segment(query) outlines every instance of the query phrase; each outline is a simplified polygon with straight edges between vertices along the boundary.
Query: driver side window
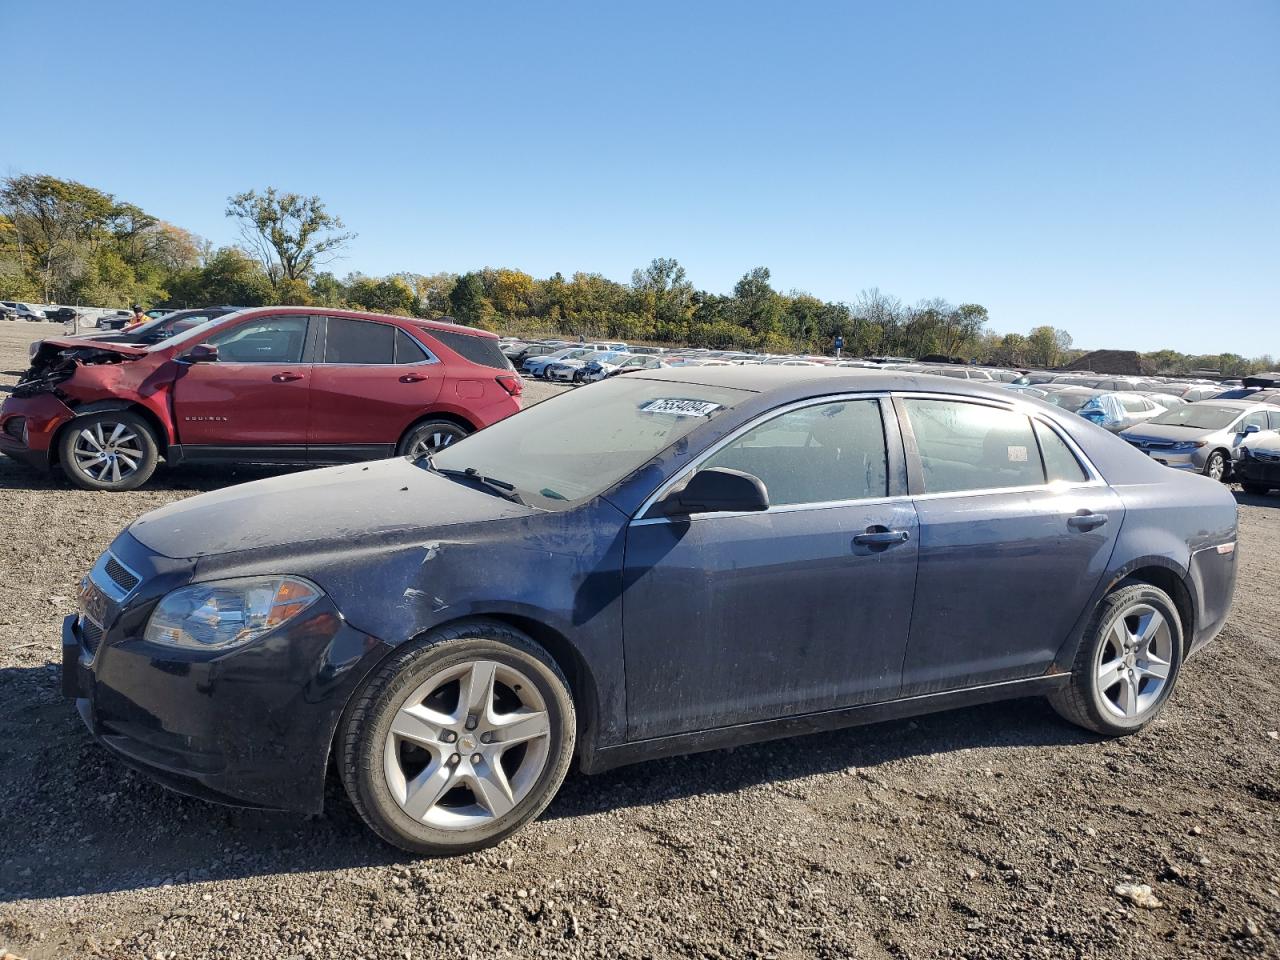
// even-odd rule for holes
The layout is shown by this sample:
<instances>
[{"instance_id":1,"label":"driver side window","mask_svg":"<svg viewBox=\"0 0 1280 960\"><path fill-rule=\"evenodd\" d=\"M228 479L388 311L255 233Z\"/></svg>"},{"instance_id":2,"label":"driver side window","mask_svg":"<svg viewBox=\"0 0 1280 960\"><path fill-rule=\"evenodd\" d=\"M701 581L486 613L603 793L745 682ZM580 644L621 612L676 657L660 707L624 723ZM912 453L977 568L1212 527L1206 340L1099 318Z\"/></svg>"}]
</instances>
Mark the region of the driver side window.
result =
<instances>
[{"instance_id":1,"label":"driver side window","mask_svg":"<svg viewBox=\"0 0 1280 960\"><path fill-rule=\"evenodd\" d=\"M771 505L817 503L886 497L888 491L887 444L878 400L855 400L808 406L777 416L748 431L704 462L702 468L719 467L742 471L758 477L766 485Z\"/></svg>"},{"instance_id":2,"label":"driver side window","mask_svg":"<svg viewBox=\"0 0 1280 960\"><path fill-rule=\"evenodd\" d=\"M307 337L308 319L305 315L257 318L210 337L207 342L218 347L220 362L246 363L255 362L284 364L301 363Z\"/></svg>"}]
</instances>

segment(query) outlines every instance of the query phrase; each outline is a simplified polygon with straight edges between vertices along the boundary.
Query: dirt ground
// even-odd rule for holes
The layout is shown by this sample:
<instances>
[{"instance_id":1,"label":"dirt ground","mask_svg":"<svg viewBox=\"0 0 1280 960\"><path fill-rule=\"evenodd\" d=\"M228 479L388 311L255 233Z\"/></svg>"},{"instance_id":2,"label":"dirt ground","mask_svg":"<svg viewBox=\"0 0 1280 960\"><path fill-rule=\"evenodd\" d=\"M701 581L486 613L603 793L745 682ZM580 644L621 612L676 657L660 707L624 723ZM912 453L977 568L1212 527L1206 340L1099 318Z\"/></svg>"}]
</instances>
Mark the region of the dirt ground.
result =
<instances>
[{"instance_id":1,"label":"dirt ground","mask_svg":"<svg viewBox=\"0 0 1280 960\"><path fill-rule=\"evenodd\" d=\"M58 687L59 626L80 577L123 525L161 504L270 471L191 468L163 472L142 491L118 495L83 492L5 461L0 468L0 948L25 958L428 957L1135 957L1280 956L1280 498L1240 498L1242 575L1233 616L1221 639L1189 663L1170 709L1148 732L1121 741L1097 740L1058 720L1043 702L1028 700L635 766L593 778L572 774L545 817L494 850L453 860L416 860L383 845L361 826L338 790L316 819L237 810L175 796L123 768L91 741ZM8 393L39 327L0 322L0 392ZM1148 884L1155 899L1136 903L1114 892L1121 884Z\"/></svg>"}]
</instances>

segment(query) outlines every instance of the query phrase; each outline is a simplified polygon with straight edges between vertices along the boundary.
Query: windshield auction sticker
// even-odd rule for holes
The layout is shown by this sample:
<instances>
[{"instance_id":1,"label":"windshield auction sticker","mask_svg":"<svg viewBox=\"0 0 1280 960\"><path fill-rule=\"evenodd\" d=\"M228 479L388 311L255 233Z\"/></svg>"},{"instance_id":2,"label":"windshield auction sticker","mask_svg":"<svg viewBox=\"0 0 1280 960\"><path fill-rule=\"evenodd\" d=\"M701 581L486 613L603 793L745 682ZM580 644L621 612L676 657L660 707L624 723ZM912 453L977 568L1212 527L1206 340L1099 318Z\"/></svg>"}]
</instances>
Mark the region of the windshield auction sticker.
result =
<instances>
[{"instance_id":1,"label":"windshield auction sticker","mask_svg":"<svg viewBox=\"0 0 1280 960\"><path fill-rule=\"evenodd\" d=\"M641 406L640 410L647 413L694 417L707 417L721 408L721 404L697 400L673 398L662 398L649 401Z\"/></svg>"}]
</instances>

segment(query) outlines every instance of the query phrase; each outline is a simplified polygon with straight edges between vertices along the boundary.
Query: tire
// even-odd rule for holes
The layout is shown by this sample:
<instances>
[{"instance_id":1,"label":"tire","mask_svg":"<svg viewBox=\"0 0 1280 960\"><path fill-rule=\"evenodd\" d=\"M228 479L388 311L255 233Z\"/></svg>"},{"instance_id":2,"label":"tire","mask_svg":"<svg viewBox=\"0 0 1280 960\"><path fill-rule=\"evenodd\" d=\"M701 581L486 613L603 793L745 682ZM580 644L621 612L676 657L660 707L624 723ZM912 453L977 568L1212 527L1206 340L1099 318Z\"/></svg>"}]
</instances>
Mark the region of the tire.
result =
<instances>
[{"instance_id":1,"label":"tire","mask_svg":"<svg viewBox=\"0 0 1280 960\"><path fill-rule=\"evenodd\" d=\"M1062 718L1091 731L1111 737L1137 733L1161 713L1178 680L1184 654L1183 627L1176 607L1166 592L1142 582L1118 586L1100 603L1082 639L1067 686L1048 697L1051 704ZM1145 617L1150 613L1158 614L1162 628L1153 629L1151 650L1139 641L1131 659L1123 644L1153 622ZM1119 665L1106 673L1119 678L1108 685L1099 675L1107 662ZM1137 675L1137 696L1128 700L1125 692L1134 690L1127 677ZM1145 661L1147 670L1165 673L1159 683L1142 668ZM1134 708L1126 713L1125 705Z\"/></svg>"},{"instance_id":2,"label":"tire","mask_svg":"<svg viewBox=\"0 0 1280 960\"><path fill-rule=\"evenodd\" d=\"M524 634L502 623L476 621L434 631L403 646L378 668L353 699L339 731L338 753L343 784L361 819L384 840L406 851L429 855L457 855L493 846L539 815L551 801L567 773L573 755L577 716L567 680L552 658ZM463 692L472 688L492 691L471 701L488 705L469 711L462 706ZM522 714L518 733L508 718ZM482 719L474 728L468 726L467 714Z\"/></svg>"},{"instance_id":3,"label":"tire","mask_svg":"<svg viewBox=\"0 0 1280 960\"><path fill-rule=\"evenodd\" d=\"M1215 450L1209 456L1204 469L1204 475L1221 482L1226 479L1230 471L1230 464L1227 454L1221 450Z\"/></svg>"},{"instance_id":4,"label":"tire","mask_svg":"<svg viewBox=\"0 0 1280 960\"><path fill-rule=\"evenodd\" d=\"M1241 485L1244 492L1251 495L1260 496L1266 496L1272 488L1269 484L1252 482L1242 482Z\"/></svg>"},{"instance_id":5,"label":"tire","mask_svg":"<svg viewBox=\"0 0 1280 960\"><path fill-rule=\"evenodd\" d=\"M135 489L147 481L155 471L158 460L158 446L153 430L140 415L127 411L107 411L74 419L63 431L58 440L59 461L66 476L74 485L83 489L116 492Z\"/></svg>"},{"instance_id":6,"label":"tire","mask_svg":"<svg viewBox=\"0 0 1280 960\"><path fill-rule=\"evenodd\" d=\"M448 446L469 435L470 431L456 423L444 420L428 420L415 425L408 430L397 445L397 456L409 456L415 459L429 453L433 453Z\"/></svg>"}]
</instances>

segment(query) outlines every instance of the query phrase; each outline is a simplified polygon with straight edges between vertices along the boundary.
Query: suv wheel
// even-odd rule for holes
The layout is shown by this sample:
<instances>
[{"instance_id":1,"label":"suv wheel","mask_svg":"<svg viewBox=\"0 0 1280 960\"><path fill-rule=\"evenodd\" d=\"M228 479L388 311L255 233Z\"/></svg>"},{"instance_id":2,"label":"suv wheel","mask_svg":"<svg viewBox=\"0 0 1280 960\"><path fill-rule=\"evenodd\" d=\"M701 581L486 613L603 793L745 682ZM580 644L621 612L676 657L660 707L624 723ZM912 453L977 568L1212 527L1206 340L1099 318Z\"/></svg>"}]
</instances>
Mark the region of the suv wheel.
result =
<instances>
[{"instance_id":1,"label":"suv wheel","mask_svg":"<svg viewBox=\"0 0 1280 960\"><path fill-rule=\"evenodd\" d=\"M469 431L453 422L441 420L431 420L418 424L410 429L402 438L397 447L397 455L406 456L415 459L435 452L449 446L468 435Z\"/></svg>"},{"instance_id":2,"label":"suv wheel","mask_svg":"<svg viewBox=\"0 0 1280 960\"><path fill-rule=\"evenodd\" d=\"M1180 673L1184 645L1181 621L1175 605L1166 593L1148 584L1137 583L1117 588L1100 603L1081 643L1068 685L1049 698L1054 709L1065 719L1094 732L1114 736L1137 732L1151 722L1164 708Z\"/></svg>"},{"instance_id":3,"label":"suv wheel","mask_svg":"<svg viewBox=\"0 0 1280 960\"><path fill-rule=\"evenodd\" d=\"M561 785L572 758L576 728L575 710L566 679L553 660L524 634L497 622L475 622L435 631L404 646L379 667L348 709L338 748L344 785L358 813L370 828L389 843L408 851L436 855L461 854L496 844L543 811Z\"/></svg>"},{"instance_id":4,"label":"suv wheel","mask_svg":"<svg viewBox=\"0 0 1280 960\"><path fill-rule=\"evenodd\" d=\"M154 432L143 418L127 411L110 411L78 418L69 424L59 439L58 452L63 471L74 485L90 490L121 491L135 489L147 481L154 472L158 461L158 448Z\"/></svg>"},{"instance_id":5,"label":"suv wheel","mask_svg":"<svg viewBox=\"0 0 1280 960\"><path fill-rule=\"evenodd\" d=\"M1206 463L1204 470L1204 474L1214 480L1222 481L1226 475L1228 467L1227 456L1222 450L1215 450L1210 455Z\"/></svg>"}]
</instances>

